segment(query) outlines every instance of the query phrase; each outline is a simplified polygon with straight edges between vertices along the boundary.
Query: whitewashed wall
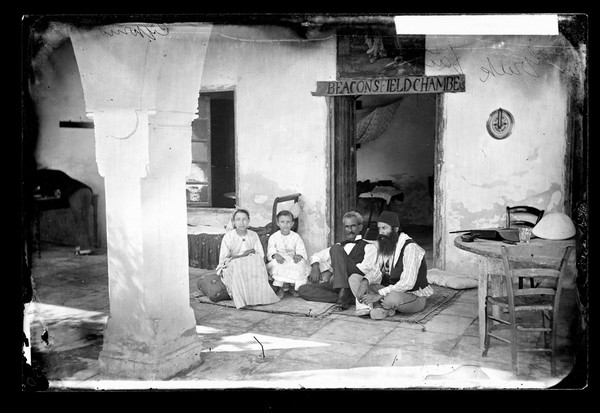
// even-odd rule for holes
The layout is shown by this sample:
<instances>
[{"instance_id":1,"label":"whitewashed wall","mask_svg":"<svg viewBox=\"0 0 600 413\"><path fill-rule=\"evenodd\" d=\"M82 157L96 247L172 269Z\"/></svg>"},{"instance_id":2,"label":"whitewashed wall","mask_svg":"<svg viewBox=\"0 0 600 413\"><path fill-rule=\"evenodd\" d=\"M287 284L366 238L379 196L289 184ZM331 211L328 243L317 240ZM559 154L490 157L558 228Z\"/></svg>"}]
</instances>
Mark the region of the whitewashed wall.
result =
<instances>
[{"instance_id":1,"label":"whitewashed wall","mask_svg":"<svg viewBox=\"0 0 600 413\"><path fill-rule=\"evenodd\" d=\"M65 31L63 39L68 41L59 43L50 42L46 44L47 50L40 54L37 84L32 85L32 96L36 105L40 122L38 144L35 155L39 167L62 170L70 176L90 186L95 194L99 194L98 205L98 235L101 245L106 246L106 220L104 192L104 179L99 175L95 155L95 141L93 129L59 127L59 121L91 122L86 116L84 97L78 68L70 40Z\"/></svg>"},{"instance_id":2,"label":"whitewashed wall","mask_svg":"<svg viewBox=\"0 0 600 413\"><path fill-rule=\"evenodd\" d=\"M237 204L248 209L251 214L251 225L260 226L270 222L274 197L301 192L302 213L298 233L303 237L309 254L326 246L329 229L326 223L327 168L326 159L327 108L325 98L311 96L311 91L316 91L316 81L335 79L336 47L335 37L323 33L325 40L303 41L289 31L272 27L214 26L206 58L201 87L206 91L233 89L235 98L235 121L238 197Z\"/></svg>"},{"instance_id":3,"label":"whitewashed wall","mask_svg":"<svg viewBox=\"0 0 600 413\"><path fill-rule=\"evenodd\" d=\"M454 235L447 232L460 229L496 227L504 223L506 206L521 204L531 205L550 212L565 212L565 158L567 154L567 125L568 83L566 58L569 50L563 37L529 36L468 36L446 37L427 37L426 75L438 75L462 73L466 76L466 93L445 94L442 168L440 192L444 200L440 218L447 235L441 246L445 253L447 270L459 273L475 274L480 264L480 259L453 246ZM493 139L486 130L486 122L491 112L501 107L511 112L515 120L515 126L511 135L503 140Z\"/></svg>"},{"instance_id":4,"label":"whitewashed wall","mask_svg":"<svg viewBox=\"0 0 600 413\"><path fill-rule=\"evenodd\" d=\"M209 43L202 81L202 91L233 89L235 93L235 122L238 196L238 204L251 211L251 225L260 226L270 221L273 199L278 196L300 192L302 209L299 232L304 237L309 253L326 246L329 229L326 223L326 182L327 178L326 149L327 108L324 98L311 96L318 80L333 80L335 76L336 41L332 34L324 34L322 40L300 42L298 37L288 31L273 27L215 26ZM92 129L71 129L58 127L60 120L86 121L84 99L78 69L70 42L53 51L49 44L48 58L41 67L42 76L32 89L40 117L40 137L36 155L39 165L50 168L61 169L73 177L86 183L99 195L99 230L102 244L105 245L106 223L104 204L104 181L99 174L95 158L94 133Z\"/></svg>"}]
</instances>

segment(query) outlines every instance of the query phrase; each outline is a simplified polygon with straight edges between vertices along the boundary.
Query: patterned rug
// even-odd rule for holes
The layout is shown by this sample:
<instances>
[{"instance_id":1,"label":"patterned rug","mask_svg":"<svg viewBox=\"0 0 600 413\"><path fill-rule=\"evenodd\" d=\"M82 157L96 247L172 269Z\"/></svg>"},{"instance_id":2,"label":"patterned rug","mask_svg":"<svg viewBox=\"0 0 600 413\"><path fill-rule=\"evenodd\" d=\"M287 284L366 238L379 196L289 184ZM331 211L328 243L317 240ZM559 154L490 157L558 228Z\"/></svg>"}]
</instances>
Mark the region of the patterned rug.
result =
<instances>
[{"instance_id":1,"label":"patterned rug","mask_svg":"<svg viewBox=\"0 0 600 413\"><path fill-rule=\"evenodd\" d=\"M248 306L239 310L248 310L292 315L297 316L305 316L317 318L321 318L331 314L336 305L331 303L326 303L310 301L286 295L283 299L276 303L265 305ZM200 291L196 291L194 295L193 299L200 303L211 304L229 308L236 308L233 300L227 300L216 302L212 302L206 297L201 295Z\"/></svg>"},{"instance_id":2,"label":"patterned rug","mask_svg":"<svg viewBox=\"0 0 600 413\"><path fill-rule=\"evenodd\" d=\"M336 307L335 304L310 301L307 301L301 298L296 298L286 294L282 300L276 303L265 305L249 306L240 310L260 311L264 312L285 314L297 316L321 318L329 314ZM192 305L195 302L220 306L230 308L236 308L233 300L228 300L220 301L215 303L211 301L200 292L197 287L197 282L200 276L208 270L199 269L190 267L190 297Z\"/></svg>"},{"instance_id":3,"label":"patterned rug","mask_svg":"<svg viewBox=\"0 0 600 413\"><path fill-rule=\"evenodd\" d=\"M310 301L290 296L286 294L282 300L274 304L251 306L246 307L242 310L260 311L264 312L285 314L297 316L305 316L317 318L322 318L332 314L354 317L355 306L353 305L345 311L340 311L335 304ZM391 317L385 319L389 321L424 324L450 305L461 295L464 290L456 290L435 285L431 285L435 293L428 298L425 308L420 312L413 314L397 314ZM225 300L214 303L204 296L197 290L191 294L192 300L201 303L216 305L229 308L235 308L233 300ZM363 317L368 319L368 315Z\"/></svg>"},{"instance_id":4,"label":"patterned rug","mask_svg":"<svg viewBox=\"0 0 600 413\"><path fill-rule=\"evenodd\" d=\"M434 294L427 299L427 303L424 309L418 313L410 314L402 314L396 313L394 316L385 318L389 321L424 324L428 322L440 312L449 306L462 294L464 290L458 290L430 284L434 291ZM355 306L351 306L350 308L344 311L340 311L334 308L332 313L347 316L356 317L354 314L355 310ZM369 316L361 316L365 318Z\"/></svg>"}]
</instances>

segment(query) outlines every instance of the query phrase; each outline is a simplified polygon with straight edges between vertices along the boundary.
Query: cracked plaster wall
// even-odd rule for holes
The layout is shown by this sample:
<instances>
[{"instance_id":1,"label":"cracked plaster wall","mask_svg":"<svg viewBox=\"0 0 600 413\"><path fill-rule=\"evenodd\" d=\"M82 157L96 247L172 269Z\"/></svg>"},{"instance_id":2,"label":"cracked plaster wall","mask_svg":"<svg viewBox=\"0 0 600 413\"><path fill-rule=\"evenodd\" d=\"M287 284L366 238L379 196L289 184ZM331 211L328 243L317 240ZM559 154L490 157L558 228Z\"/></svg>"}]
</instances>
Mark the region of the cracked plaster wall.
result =
<instances>
[{"instance_id":1,"label":"cracked plaster wall","mask_svg":"<svg viewBox=\"0 0 600 413\"><path fill-rule=\"evenodd\" d=\"M335 79L336 39L324 32L322 41L300 42L298 37L284 29L273 27L214 26L207 52L201 87L203 91L234 90L236 155L237 204L250 210L252 226L261 226L271 221L273 201L275 197L295 193L301 193L300 203L302 208L298 233L303 237L309 254L326 246L329 229L326 224L327 168L326 148L327 108L325 98L312 96L317 81Z\"/></svg>"},{"instance_id":2,"label":"cracked plaster wall","mask_svg":"<svg viewBox=\"0 0 600 413\"><path fill-rule=\"evenodd\" d=\"M503 226L506 206L521 204L531 205L549 212L564 212L566 178L568 81L570 47L562 36L478 36L438 37L427 37L426 75L447 75L459 73L466 75L466 93L445 94L442 167L439 190L443 200L443 211L438 212L446 237L440 247L444 249L446 271L476 275L482 262L474 255L458 249L452 244L456 235L447 232L463 229ZM500 107L510 111L516 120L512 135L502 140L493 139L486 130L486 122L491 112Z\"/></svg>"}]
</instances>

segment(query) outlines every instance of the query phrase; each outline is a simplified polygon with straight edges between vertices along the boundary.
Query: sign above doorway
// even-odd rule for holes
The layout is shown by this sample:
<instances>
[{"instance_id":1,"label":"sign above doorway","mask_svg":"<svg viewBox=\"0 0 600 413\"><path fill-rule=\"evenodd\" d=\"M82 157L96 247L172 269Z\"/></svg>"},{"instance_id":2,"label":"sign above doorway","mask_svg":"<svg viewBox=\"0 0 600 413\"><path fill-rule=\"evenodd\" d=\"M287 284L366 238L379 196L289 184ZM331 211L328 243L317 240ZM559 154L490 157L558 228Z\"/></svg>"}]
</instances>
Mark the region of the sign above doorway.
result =
<instances>
[{"instance_id":1,"label":"sign above doorway","mask_svg":"<svg viewBox=\"0 0 600 413\"><path fill-rule=\"evenodd\" d=\"M404 94L427 93L442 93L465 92L465 75L452 75L448 76L422 76L379 78L349 79L344 79L337 81L317 81L317 88L315 92L311 92L313 96L342 96L372 94Z\"/></svg>"}]
</instances>

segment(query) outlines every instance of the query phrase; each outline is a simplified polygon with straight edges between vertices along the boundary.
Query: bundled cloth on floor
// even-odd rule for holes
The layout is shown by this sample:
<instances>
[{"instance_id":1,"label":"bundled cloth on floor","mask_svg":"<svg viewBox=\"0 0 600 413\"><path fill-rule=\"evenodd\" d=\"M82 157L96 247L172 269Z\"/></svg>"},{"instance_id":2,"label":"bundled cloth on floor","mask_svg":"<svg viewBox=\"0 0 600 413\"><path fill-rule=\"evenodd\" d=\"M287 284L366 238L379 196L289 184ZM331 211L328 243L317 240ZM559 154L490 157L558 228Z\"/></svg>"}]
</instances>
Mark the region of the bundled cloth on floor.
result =
<instances>
[{"instance_id":1,"label":"bundled cloth on floor","mask_svg":"<svg viewBox=\"0 0 600 413\"><path fill-rule=\"evenodd\" d=\"M200 292L209 299L213 302L216 302L224 300L230 300L231 298L228 293L225 285L222 281L221 276L214 271L210 271L200 276L197 282L197 286Z\"/></svg>"},{"instance_id":2,"label":"bundled cloth on floor","mask_svg":"<svg viewBox=\"0 0 600 413\"><path fill-rule=\"evenodd\" d=\"M455 289L467 289L474 288L478 287L478 280L474 278L461 275L450 272L437 269L429 269L427 275L427 279L430 284L438 285L444 287Z\"/></svg>"}]
</instances>

